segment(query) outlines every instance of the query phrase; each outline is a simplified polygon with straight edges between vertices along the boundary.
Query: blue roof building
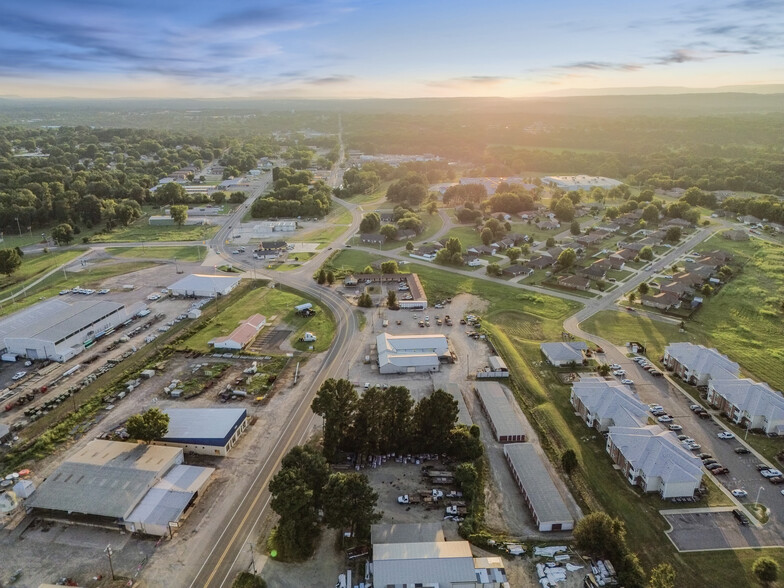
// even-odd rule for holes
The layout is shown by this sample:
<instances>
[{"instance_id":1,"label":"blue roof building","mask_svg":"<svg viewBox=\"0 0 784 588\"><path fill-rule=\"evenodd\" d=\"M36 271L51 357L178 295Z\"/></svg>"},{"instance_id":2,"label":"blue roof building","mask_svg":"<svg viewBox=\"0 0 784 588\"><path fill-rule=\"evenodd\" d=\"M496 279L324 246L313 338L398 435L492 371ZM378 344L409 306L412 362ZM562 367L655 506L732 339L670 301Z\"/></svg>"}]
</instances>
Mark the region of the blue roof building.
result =
<instances>
[{"instance_id":1,"label":"blue roof building","mask_svg":"<svg viewBox=\"0 0 784 588\"><path fill-rule=\"evenodd\" d=\"M249 421L246 409L242 408L167 408L163 410L170 418L168 432L164 437L156 441L156 444L180 447L187 453L195 453L199 454L225 456L248 426Z\"/></svg>"}]
</instances>

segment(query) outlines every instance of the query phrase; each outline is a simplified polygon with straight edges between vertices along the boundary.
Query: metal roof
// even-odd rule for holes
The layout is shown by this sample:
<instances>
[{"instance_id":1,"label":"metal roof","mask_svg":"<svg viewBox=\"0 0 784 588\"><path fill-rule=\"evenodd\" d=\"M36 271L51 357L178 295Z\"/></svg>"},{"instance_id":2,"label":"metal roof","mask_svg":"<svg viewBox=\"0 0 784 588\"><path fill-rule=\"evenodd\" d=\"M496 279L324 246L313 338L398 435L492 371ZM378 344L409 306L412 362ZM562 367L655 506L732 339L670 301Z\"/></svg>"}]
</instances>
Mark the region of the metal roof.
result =
<instances>
[{"instance_id":1,"label":"metal roof","mask_svg":"<svg viewBox=\"0 0 784 588\"><path fill-rule=\"evenodd\" d=\"M416 584L429 585L450 586L454 583L476 582L476 577L473 558L469 542L464 541L441 541L433 542L373 544L374 585L385 587Z\"/></svg>"},{"instance_id":2,"label":"metal roof","mask_svg":"<svg viewBox=\"0 0 784 588\"><path fill-rule=\"evenodd\" d=\"M573 522L573 518L536 449L527 443L504 444L504 453L508 458L519 480L523 487L531 508L540 524L545 523Z\"/></svg>"},{"instance_id":3,"label":"metal roof","mask_svg":"<svg viewBox=\"0 0 784 588\"><path fill-rule=\"evenodd\" d=\"M171 442L223 446L232 436L238 427L247 416L247 410L243 408L167 408L162 410L170 417L168 431L161 440Z\"/></svg>"},{"instance_id":4,"label":"metal roof","mask_svg":"<svg viewBox=\"0 0 784 588\"><path fill-rule=\"evenodd\" d=\"M32 322L28 321L23 325L19 325L15 332L5 335L9 338L40 339L40 340L57 342L98 322L103 318L125 308L123 304L109 301L82 301L48 312L36 321Z\"/></svg>"},{"instance_id":5,"label":"metal roof","mask_svg":"<svg viewBox=\"0 0 784 588\"><path fill-rule=\"evenodd\" d=\"M497 437L519 435L526 435L523 426L507 396L503 387L498 382L476 382L474 385L477 393L491 421Z\"/></svg>"},{"instance_id":6,"label":"metal roof","mask_svg":"<svg viewBox=\"0 0 784 588\"><path fill-rule=\"evenodd\" d=\"M202 291L209 291L222 293L228 289L230 290L239 283L240 278L238 277L213 275L191 274L168 286L170 290L191 292Z\"/></svg>"},{"instance_id":7,"label":"metal roof","mask_svg":"<svg viewBox=\"0 0 784 588\"><path fill-rule=\"evenodd\" d=\"M62 299L57 298L53 298L38 303L0 319L0 340L17 333L25 331L28 325L33 324L45 318L55 316L59 313L68 309L70 305Z\"/></svg>"},{"instance_id":8,"label":"metal roof","mask_svg":"<svg viewBox=\"0 0 784 588\"><path fill-rule=\"evenodd\" d=\"M377 524L371 525L371 543L374 545L378 544L397 543L418 543L425 542L444 541L444 534L441 522L434 523L387 524Z\"/></svg>"}]
</instances>

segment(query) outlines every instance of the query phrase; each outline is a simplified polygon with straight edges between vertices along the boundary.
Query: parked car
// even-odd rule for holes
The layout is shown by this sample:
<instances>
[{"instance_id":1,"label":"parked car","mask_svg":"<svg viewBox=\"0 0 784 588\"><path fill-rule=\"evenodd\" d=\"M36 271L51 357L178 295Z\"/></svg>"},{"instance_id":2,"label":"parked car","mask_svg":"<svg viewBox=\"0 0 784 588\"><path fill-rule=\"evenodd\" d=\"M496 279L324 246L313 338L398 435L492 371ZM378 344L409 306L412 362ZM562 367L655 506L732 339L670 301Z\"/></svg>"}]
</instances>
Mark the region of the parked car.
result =
<instances>
[{"instance_id":1,"label":"parked car","mask_svg":"<svg viewBox=\"0 0 784 588\"><path fill-rule=\"evenodd\" d=\"M621 369L617 369L619 370L612 371L613 375L618 376L618 377L625 376L626 374L625 370Z\"/></svg>"},{"instance_id":2,"label":"parked car","mask_svg":"<svg viewBox=\"0 0 784 588\"><path fill-rule=\"evenodd\" d=\"M676 436L679 441L683 441L689 438L687 436L683 434L680 434Z\"/></svg>"},{"instance_id":3,"label":"parked car","mask_svg":"<svg viewBox=\"0 0 784 588\"><path fill-rule=\"evenodd\" d=\"M768 478L768 480L771 484L778 485L784 483L784 477L780 476L773 476L775 477Z\"/></svg>"},{"instance_id":4,"label":"parked car","mask_svg":"<svg viewBox=\"0 0 784 588\"><path fill-rule=\"evenodd\" d=\"M705 465L705 466L708 470L712 470L723 467L720 463L716 462L709 464Z\"/></svg>"},{"instance_id":5,"label":"parked car","mask_svg":"<svg viewBox=\"0 0 784 588\"><path fill-rule=\"evenodd\" d=\"M669 430L674 431L682 431L682 426L677 424L670 424L669 426Z\"/></svg>"},{"instance_id":6,"label":"parked car","mask_svg":"<svg viewBox=\"0 0 784 588\"><path fill-rule=\"evenodd\" d=\"M630 386L634 385L634 381L630 379L622 379L621 382L622 384Z\"/></svg>"},{"instance_id":7,"label":"parked car","mask_svg":"<svg viewBox=\"0 0 784 588\"><path fill-rule=\"evenodd\" d=\"M734 450L736 454L749 454L751 450L743 446L742 446L735 448L735 450Z\"/></svg>"},{"instance_id":8,"label":"parked car","mask_svg":"<svg viewBox=\"0 0 784 588\"><path fill-rule=\"evenodd\" d=\"M618 370L622 369L622 366L618 364L611 364L610 367L611 370Z\"/></svg>"},{"instance_id":9,"label":"parked car","mask_svg":"<svg viewBox=\"0 0 784 588\"><path fill-rule=\"evenodd\" d=\"M733 516L737 519L740 524L744 526L748 526L750 522L747 516L742 511L738 509L733 509Z\"/></svg>"},{"instance_id":10,"label":"parked car","mask_svg":"<svg viewBox=\"0 0 784 588\"><path fill-rule=\"evenodd\" d=\"M649 408L651 411L651 412L662 411L664 410L662 406L657 404L651 404L650 403Z\"/></svg>"},{"instance_id":11,"label":"parked car","mask_svg":"<svg viewBox=\"0 0 784 588\"><path fill-rule=\"evenodd\" d=\"M12 380L16 381L21 379L25 377L28 373L25 371L20 371L16 373L13 375Z\"/></svg>"},{"instance_id":12,"label":"parked car","mask_svg":"<svg viewBox=\"0 0 784 588\"><path fill-rule=\"evenodd\" d=\"M760 473L763 477L768 478L779 477L783 475L778 469L770 468L772 469L762 470L761 469Z\"/></svg>"},{"instance_id":13,"label":"parked car","mask_svg":"<svg viewBox=\"0 0 784 588\"><path fill-rule=\"evenodd\" d=\"M697 412L703 408L700 405L696 404L691 404L689 407L691 411L696 412Z\"/></svg>"},{"instance_id":14,"label":"parked car","mask_svg":"<svg viewBox=\"0 0 784 588\"><path fill-rule=\"evenodd\" d=\"M701 453L697 455L698 458L703 459L709 459L713 457L711 454L707 453Z\"/></svg>"},{"instance_id":15,"label":"parked car","mask_svg":"<svg viewBox=\"0 0 784 588\"><path fill-rule=\"evenodd\" d=\"M725 467L721 467L723 468L718 468L711 470L710 470L712 474L717 476L720 475L728 474L729 473L729 469Z\"/></svg>"},{"instance_id":16,"label":"parked car","mask_svg":"<svg viewBox=\"0 0 784 588\"><path fill-rule=\"evenodd\" d=\"M724 431L717 434L718 438L727 440L728 439L732 439L735 437L734 433L728 431Z\"/></svg>"},{"instance_id":17,"label":"parked car","mask_svg":"<svg viewBox=\"0 0 784 588\"><path fill-rule=\"evenodd\" d=\"M768 464L762 463L760 462L755 465L755 468L759 471L770 469L770 466L766 465Z\"/></svg>"},{"instance_id":18,"label":"parked car","mask_svg":"<svg viewBox=\"0 0 784 588\"><path fill-rule=\"evenodd\" d=\"M669 423L673 421L673 417L670 416L665 414L665 415L660 416L657 418L658 422L663 423Z\"/></svg>"},{"instance_id":19,"label":"parked car","mask_svg":"<svg viewBox=\"0 0 784 588\"><path fill-rule=\"evenodd\" d=\"M742 489L736 489L731 491L732 495L737 498L744 498L748 495L747 491L746 491Z\"/></svg>"}]
</instances>

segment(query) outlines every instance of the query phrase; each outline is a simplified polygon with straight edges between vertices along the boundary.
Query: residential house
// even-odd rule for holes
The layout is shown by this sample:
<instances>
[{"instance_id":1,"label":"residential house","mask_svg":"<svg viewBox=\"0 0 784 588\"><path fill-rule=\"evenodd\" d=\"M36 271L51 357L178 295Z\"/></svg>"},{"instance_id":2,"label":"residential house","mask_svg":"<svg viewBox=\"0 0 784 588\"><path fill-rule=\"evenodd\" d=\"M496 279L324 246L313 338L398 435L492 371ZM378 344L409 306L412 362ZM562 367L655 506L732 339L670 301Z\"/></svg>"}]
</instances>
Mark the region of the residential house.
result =
<instances>
[{"instance_id":1,"label":"residential house","mask_svg":"<svg viewBox=\"0 0 784 588\"><path fill-rule=\"evenodd\" d=\"M670 227L691 228L694 224L684 219L676 218L667 220L664 226L666 228Z\"/></svg>"},{"instance_id":2,"label":"residential house","mask_svg":"<svg viewBox=\"0 0 784 588\"><path fill-rule=\"evenodd\" d=\"M609 256L611 258L618 258L626 262L634 260L637 256L639 252L626 248L618 250Z\"/></svg>"},{"instance_id":3,"label":"residential house","mask_svg":"<svg viewBox=\"0 0 784 588\"><path fill-rule=\"evenodd\" d=\"M669 292L661 292L654 295L643 295L641 298L642 305L664 310L676 309L680 307L680 298L676 294Z\"/></svg>"},{"instance_id":4,"label":"residential house","mask_svg":"<svg viewBox=\"0 0 784 588\"><path fill-rule=\"evenodd\" d=\"M627 242L619 243L619 246L623 247L625 251L626 250L634 252L636 256L646 245L640 241L634 242Z\"/></svg>"},{"instance_id":5,"label":"residential house","mask_svg":"<svg viewBox=\"0 0 784 588\"><path fill-rule=\"evenodd\" d=\"M587 426L595 429L600 432L606 432L612 426L635 427L641 427L646 425L648 421L648 407L632 394L628 387L616 381L608 381L598 377L587 377L573 384L570 397L570 401L576 412L580 414Z\"/></svg>"},{"instance_id":6,"label":"residential house","mask_svg":"<svg viewBox=\"0 0 784 588\"><path fill-rule=\"evenodd\" d=\"M717 351L703 346L689 343L672 343L665 348L663 359L663 364L682 379L693 385L707 385L709 379L729 379L739 377L739 365Z\"/></svg>"},{"instance_id":7,"label":"residential house","mask_svg":"<svg viewBox=\"0 0 784 588\"><path fill-rule=\"evenodd\" d=\"M661 292L668 293L675 295L680 299L690 298L694 296L695 290L686 283L673 281L663 285L659 288Z\"/></svg>"},{"instance_id":8,"label":"residential house","mask_svg":"<svg viewBox=\"0 0 784 588\"><path fill-rule=\"evenodd\" d=\"M589 291L591 284L591 280L587 277L575 275L568 276L563 276L559 277L557 282L559 286L566 288L583 291Z\"/></svg>"},{"instance_id":9,"label":"residential house","mask_svg":"<svg viewBox=\"0 0 784 588\"><path fill-rule=\"evenodd\" d=\"M715 268L709 266L697 265L690 268L690 273L700 277L704 281L711 279L715 272Z\"/></svg>"},{"instance_id":10,"label":"residential house","mask_svg":"<svg viewBox=\"0 0 784 588\"><path fill-rule=\"evenodd\" d=\"M541 255L535 258L534 258L527 262L527 266L532 269L542 269L547 268L551 266L555 263L555 259L548 255Z\"/></svg>"},{"instance_id":11,"label":"residential house","mask_svg":"<svg viewBox=\"0 0 784 588\"><path fill-rule=\"evenodd\" d=\"M394 224L395 221L393 212L387 211L382 211L378 210L374 211L379 215L380 221L382 225L387 224Z\"/></svg>"},{"instance_id":12,"label":"residential house","mask_svg":"<svg viewBox=\"0 0 784 588\"><path fill-rule=\"evenodd\" d=\"M383 245L386 241L386 236L382 234L378 233L363 233L360 238L361 244L372 245Z\"/></svg>"},{"instance_id":13,"label":"residential house","mask_svg":"<svg viewBox=\"0 0 784 588\"><path fill-rule=\"evenodd\" d=\"M503 268L503 274L507 276L517 277L521 276L526 277L530 276L533 272L532 268L522 265L518 264L514 264Z\"/></svg>"},{"instance_id":14,"label":"residential house","mask_svg":"<svg viewBox=\"0 0 784 588\"><path fill-rule=\"evenodd\" d=\"M665 499L693 496L700 486L702 478L702 461L680 444L673 432L663 430L658 424L644 427L610 427L605 449L631 485L639 486L644 492L657 492Z\"/></svg>"},{"instance_id":15,"label":"residential house","mask_svg":"<svg viewBox=\"0 0 784 588\"><path fill-rule=\"evenodd\" d=\"M766 384L755 382L749 379L730 378L732 379L711 379L708 384L707 400L713 406L717 408L735 423L744 428L763 430L767 434L780 435L784 434L784 396L771 388Z\"/></svg>"},{"instance_id":16,"label":"residential house","mask_svg":"<svg viewBox=\"0 0 784 588\"><path fill-rule=\"evenodd\" d=\"M398 229L395 236L395 241L400 241L409 240L413 238L417 235L416 231L409 229Z\"/></svg>"},{"instance_id":17,"label":"residential house","mask_svg":"<svg viewBox=\"0 0 784 588\"><path fill-rule=\"evenodd\" d=\"M687 285L693 287L702 285L705 281L703 277L695 272L680 272L673 275L672 280L675 282L679 282Z\"/></svg>"},{"instance_id":18,"label":"residential house","mask_svg":"<svg viewBox=\"0 0 784 588\"><path fill-rule=\"evenodd\" d=\"M762 220L752 215L746 215L739 218L740 222L744 224L749 225L758 224L762 222Z\"/></svg>"},{"instance_id":19,"label":"residential house","mask_svg":"<svg viewBox=\"0 0 784 588\"><path fill-rule=\"evenodd\" d=\"M470 254L483 255L493 255L496 253L497 249L494 245L479 245L467 249L466 252Z\"/></svg>"},{"instance_id":20,"label":"residential house","mask_svg":"<svg viewBox=\"0 0 784 588\"><path fill-rule=\"evenodd\" d=\"M600 233L595 231L590 233L581 235L575 238L575 242L584 247L588 247L599 243L603 240L604 236Z\"/></svg>"},{"instance_id":21,"label":"residential house","mask_svg":"<svg viewBox=\"0 0 784 588\"><path fill-rule=\"evenodd\" d=\"M470 267L478 267L482 265L482 261L477 255L467 254L463 256L463 260L464 264Z\"/></svg>"},{"instance_id":22,"label":"residential house","mask_svg":"<svg viewBox=\"0 0 784 588\"><path fill-rule=\"evenodd\" d=\"M257 336L259 332L266 324L266 318L260 314L254 314L244 321L227 336L218 337L209 341L208 344L213 346L214 349L241 350L251 343Z\"/></svg>"},{"instance_id":23,"label":"residential house","mask_svg":"<svg viewBox=\"0 0 784 588\"><path fill-rule=\"evenodd\" d=\"M537 222L536 225L540 230L553 230L557 229L561 226L559 222L554 220L542 220L544 221Z\"/></svg>"},{"instance_id":24,"label":"residential house","mask_svg":"<svg viewBox=\"0 0 784 588\"><path fill-rule=\"evenodd\" d=\"M621 227L621 225L614 221L606 223L599 226L598 229L605 232L610 233L615 233L619 231Z\"/></svg>"},{"instance_id":25,"label":"residential house","mask_svg":"<svg viewBox=\"0 0 784 588\"><path fill-rule=\"evenodd\" d=\"M344 278L344 286L350 287L354 287L358 285L358 279L352 274L350 274Z\"/></svg>"},{"instance_id":26,"label":"residential house","mask_svg":"<svg viewBox=\"0 0 784 588\"><path fill-rule=\"evenodd\" d=\"M623 259L616 258L612 258L608 257L608 258L599 259L592 264L592 266L597 266L605 271L614 270L621 270L625 267L625 263Z\"/></svg>"},{"instance_id":27,"label":"residential house","mask_svg":"<svg viewBox=\"0 0 784 588\"><path fill-rule=\"evenodd\" d=\"M731 241L746 241L750 239L748 232L738 229L732 229L730 230L724 231L721 235L723 238Z\"/></svg>"},{"instance_id":28,"label":"residential house","mask_svg":"<svg viewBox=\"0 0 784 588\"><path fill-rule=\"evenodd\" d=\"M550 343L544 343L540 344L540 349L550 364L556 367L566 366L573 363L581 365L584 358L584 352L589 348L585 342L552 342Z\"/></svg>"},{"instance_id":29,"label":"residential house","mask_svg":"<svg viewBox=\"0 0 784 588\"><path fill-rule=\"evenodd\" d=\"M606 269L600 266L594 264L586 268L579 270L579 274L588 278L596 280L604 280L606 276Z\"/></svg>"}]
</instances>

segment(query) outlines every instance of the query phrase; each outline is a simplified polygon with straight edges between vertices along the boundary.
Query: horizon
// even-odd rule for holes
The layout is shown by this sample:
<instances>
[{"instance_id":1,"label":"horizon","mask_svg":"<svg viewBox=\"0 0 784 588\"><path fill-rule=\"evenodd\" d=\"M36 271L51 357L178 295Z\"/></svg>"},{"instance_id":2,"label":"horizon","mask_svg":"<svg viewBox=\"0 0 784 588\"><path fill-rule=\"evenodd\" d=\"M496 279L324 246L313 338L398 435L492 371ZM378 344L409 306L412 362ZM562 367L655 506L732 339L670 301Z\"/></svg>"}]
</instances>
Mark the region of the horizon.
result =
<instances>
[{"instance_id":1,"label":"horizon","mask_svg":"<svg viewBox=\"0 0 784 588\"><path fill-rule=\"evenodd\" d=\"M98 0L34 0L5 10L0 46L7 58L0 70L0 95L13 98L94 99L272 99L528 98L655 93L696 93L779 85L784 81L781 11L784 5L780 0L731 0L703 7L684 7L674 1L652 6L638 1L621 13L610 3L587 5L569 0L556 5L494 1L479 7L464 1L436 1L423 6L412 1L359 3L355 0L280 2L233 1L229 7L203 3L167 2L165 6L147 0L110 6Z\"/></svg>"}]
</instances>

